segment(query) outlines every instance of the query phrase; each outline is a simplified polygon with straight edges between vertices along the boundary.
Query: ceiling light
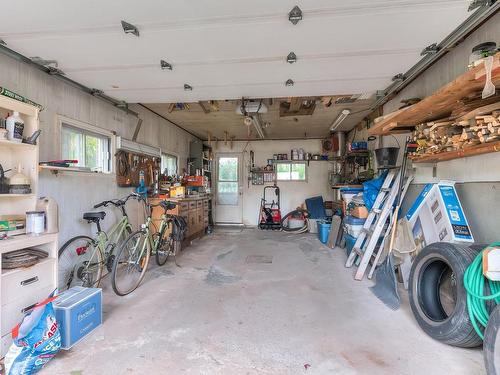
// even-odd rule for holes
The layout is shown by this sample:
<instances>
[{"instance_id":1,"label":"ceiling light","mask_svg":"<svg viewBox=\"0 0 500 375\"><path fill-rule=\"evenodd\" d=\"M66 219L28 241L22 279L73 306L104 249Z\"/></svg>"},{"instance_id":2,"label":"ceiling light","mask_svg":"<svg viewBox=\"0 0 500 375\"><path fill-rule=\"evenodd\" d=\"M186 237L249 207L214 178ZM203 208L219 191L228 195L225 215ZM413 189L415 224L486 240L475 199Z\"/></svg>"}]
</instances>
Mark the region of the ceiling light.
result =
<instances>
[{"instance_id":1,"label":"ceiling light","mask_svg":"<svg viewBox=\"0 0 500 375\"><path fill-rule=\"evenodd\" d=\"M258 114L267 113L268 109L265 103L262 102L262 100L258 101L254 100L243 100L241 105L236 106L236 113L242 115L260 113Z\"/></svg>"},{"instance_id":2,"label":"ceiling light","mask_svg":"<svg viewBox=\"0 0 500 375\"><path fill-rule=\"evenodd\" d=\"M345 109L341 111L341 112L334 121L331 126L330 129L331 132L335 131L340 125L347 117L351 112L349 109Z\"/></svg>"},{"instance_id":3,"label":"ceiling light","mask_svg":"<svg viewBox=\"0 0 500 375\"><path fill-rule=\"evenodd\" d=\"M192 91L193 89L193 87L188 84L184 84L184 90L187 91Z\"/></svg>"},{"instance_id":4,"label":"ceiling light","mask_svg":"<svg viewBox=\"0 0 500 375\"><path fill-rule=\"evenodd\" d=\"M301 9L297 6L296 6L289 12L288 17L289 21L294 25L296 25L301 19L302 21L302 13Z\"/></svg>"},{"instance_id":5,"label":"ceiling light","mask_svg":"<svg viewBox=\"0 0 500 375\"><path fill-rule=\"evenodd\" d=\"M296 62L297 60L297 58L294 52L290 52L287 57L287 62L291 64Z\"/></svg>"},{"instance_id":6,"label":"ceiling light","mask_svg":"<svg viewBox=\"0 0 500 375\"><path fill-rule=\"evenodd\" d=\"M289 87L294 86L294 81L292 79L288 79L285 83L285 86Z\"/></svg>"},{"instance_id":7,"label":"ceiling light","mask_svg":"<svg viewBox=\"0 0 500 375\"><path fill-rule=\"evenodd\" d=\"M139 37L139 31L137 27L132 24L122 20L121 23L123 30L125 33L126 34L132 34L138 37Z\"/></svg>"},{"instance_id":8,"label":"ceiling light","mask_svg":"<svg viewBox=\"0 0 500 375\"><path fill-rule=\"evenodd\" d=\"M160 60L160 65L162 70L171 70L173 69L171 64L167 62L164 60Z\"/></svg>"}]
</instances>

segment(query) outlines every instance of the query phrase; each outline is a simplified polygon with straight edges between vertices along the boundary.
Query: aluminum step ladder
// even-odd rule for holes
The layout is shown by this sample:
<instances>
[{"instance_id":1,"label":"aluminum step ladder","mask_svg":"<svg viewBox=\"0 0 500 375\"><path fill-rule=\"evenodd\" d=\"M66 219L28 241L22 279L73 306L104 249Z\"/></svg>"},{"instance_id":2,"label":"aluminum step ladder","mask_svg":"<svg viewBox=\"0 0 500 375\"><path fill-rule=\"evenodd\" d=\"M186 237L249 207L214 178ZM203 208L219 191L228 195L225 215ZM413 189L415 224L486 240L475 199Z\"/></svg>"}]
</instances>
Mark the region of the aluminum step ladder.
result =
<instances>
[{"instance_id":1,"label":"aluminum step ladder","mask_svg":"<svg viewBox=\"0 0 500 375\"><path fill-rule=\"evenodd\" d=\"M400 168L395 168L389 170L375 201L351 252L346 262L345 266L349 268L356 264L356 261L359 256L359 264L354 278L357 280L362 280L374 253L380 237L384 230L384 226L392 213L395 199L400 188ZM378 254L383 251L382 245L380 246ZM389 225L386 230L391 230Z\"/></svg>"}]
</instances>

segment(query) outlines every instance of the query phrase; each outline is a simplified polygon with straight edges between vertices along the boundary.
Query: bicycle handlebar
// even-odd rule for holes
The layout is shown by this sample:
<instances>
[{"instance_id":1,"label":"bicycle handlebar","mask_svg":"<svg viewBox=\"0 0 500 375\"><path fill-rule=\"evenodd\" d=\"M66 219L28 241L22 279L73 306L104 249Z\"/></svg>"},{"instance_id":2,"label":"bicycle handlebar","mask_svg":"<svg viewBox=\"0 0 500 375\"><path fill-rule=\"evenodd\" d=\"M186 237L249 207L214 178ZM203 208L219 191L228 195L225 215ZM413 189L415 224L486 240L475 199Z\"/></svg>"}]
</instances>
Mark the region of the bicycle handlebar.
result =
<instances>
[{"instance_id":1,"label":"bicycle handlebar","mask_svg":"<svg viewBox=\"0 0 500 375\"><path fill-rule=\"evenodd\" d=\"M133 197L135 197L140 200L140 199L144 199L139 194L133 193L129 195L124 199L121 199L104 201L98 204L94 205L95 210L96 209L102 207L106 207L110 204L114 205L115 207L119 207L124 206L129 199Z\"/></svg>"}]
</instances>

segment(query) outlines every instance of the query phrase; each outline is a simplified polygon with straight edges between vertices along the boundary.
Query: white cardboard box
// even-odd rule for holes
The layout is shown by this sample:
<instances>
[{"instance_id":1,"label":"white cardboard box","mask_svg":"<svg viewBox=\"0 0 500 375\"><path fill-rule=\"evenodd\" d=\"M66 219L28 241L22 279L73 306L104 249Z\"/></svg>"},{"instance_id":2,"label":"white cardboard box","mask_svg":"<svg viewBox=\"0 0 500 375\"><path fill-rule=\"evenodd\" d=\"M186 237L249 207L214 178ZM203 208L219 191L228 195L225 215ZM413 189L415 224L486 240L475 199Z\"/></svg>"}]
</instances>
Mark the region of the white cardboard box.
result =
<instances>
[{"instance_id":1,"label":"white cardboard box","mask_svg":"<svg viewBox=\"0 0 500 375\"><path fill-rule=\"evenodd\" d=\"M436 184L427 184L415 201L406 216L417 247L417 251L430 244L437 242L475 242L454 186L456 182L450 181L442 181Z\"/></svg>"}]
</instances>

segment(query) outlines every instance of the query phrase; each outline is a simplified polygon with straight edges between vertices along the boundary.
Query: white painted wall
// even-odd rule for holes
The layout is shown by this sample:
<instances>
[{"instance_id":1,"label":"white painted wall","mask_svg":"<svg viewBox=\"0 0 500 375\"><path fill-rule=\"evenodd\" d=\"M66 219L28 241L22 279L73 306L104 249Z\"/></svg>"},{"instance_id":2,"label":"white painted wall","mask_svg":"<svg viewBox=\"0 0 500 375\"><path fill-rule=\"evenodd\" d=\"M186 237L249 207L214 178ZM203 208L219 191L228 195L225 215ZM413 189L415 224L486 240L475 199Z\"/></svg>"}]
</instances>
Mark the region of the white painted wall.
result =
<instances>
[{"instance_id":1,"label":"white painted wall","mask_svg":"<svg viewBox=\"0 0 500 375\"><path fill-rule=\"evenodd\" d=\"M321 140L289 141L266 140L262 141L240 142L234 142L233 149L219 141L217 149L213 149L215 153L234 152L242 152L244 161L243 172L243 224L253 226L257 225L258 220L259 208L264 186L260 185L248 185L248 168L250 157L250 151L253 150L255 155L255 166L265 166L267 163L267 159L271 159L274 154L283 153L287 153L289 158L291 149L296 148L302 148L307 152L316 153L320 153L321 149ZM308 170L308 182L291 182L279 181L278 185L281 192L281 203L282 215L284 215L302 204L308 198L321 195L324 200L332 200L333 196L332 191L328 184L328 176L329 172L333 167L329 162L323 161L311 161Z\"/></svg>"},{"instance_id":2,"label":"white painted wall","mask_svg":"<svg viewBox=\"0 0 500 375\"><path fill-rule=\"evenodd\" d=\"M131 140L138 119L118 109L28 65L0 54L0 85L43 105L45 109L40 113L40 127L42 131L40 139L40 160L60 159L60 138L57 115L61 115L112 131ZM40 172L39 189L40 195L55 197L59 204L60 216L60 243L77 234L89 234L96 228L92 228L80 219L84 211L92 210L93 205L103 200L121 197L127 195L131 189L117 188L114 175L70 173L67 172L56 176L47 171ZM137 141L162 148L166 152L178 155L180 166L186 165L189 149L189 143L194 137L144 108L138 105L130 107L144 120ZM111 225L116 217L111 209L103 227ZM131 207L130 212L135 212Z\"/></svg>"}]
</instances>

